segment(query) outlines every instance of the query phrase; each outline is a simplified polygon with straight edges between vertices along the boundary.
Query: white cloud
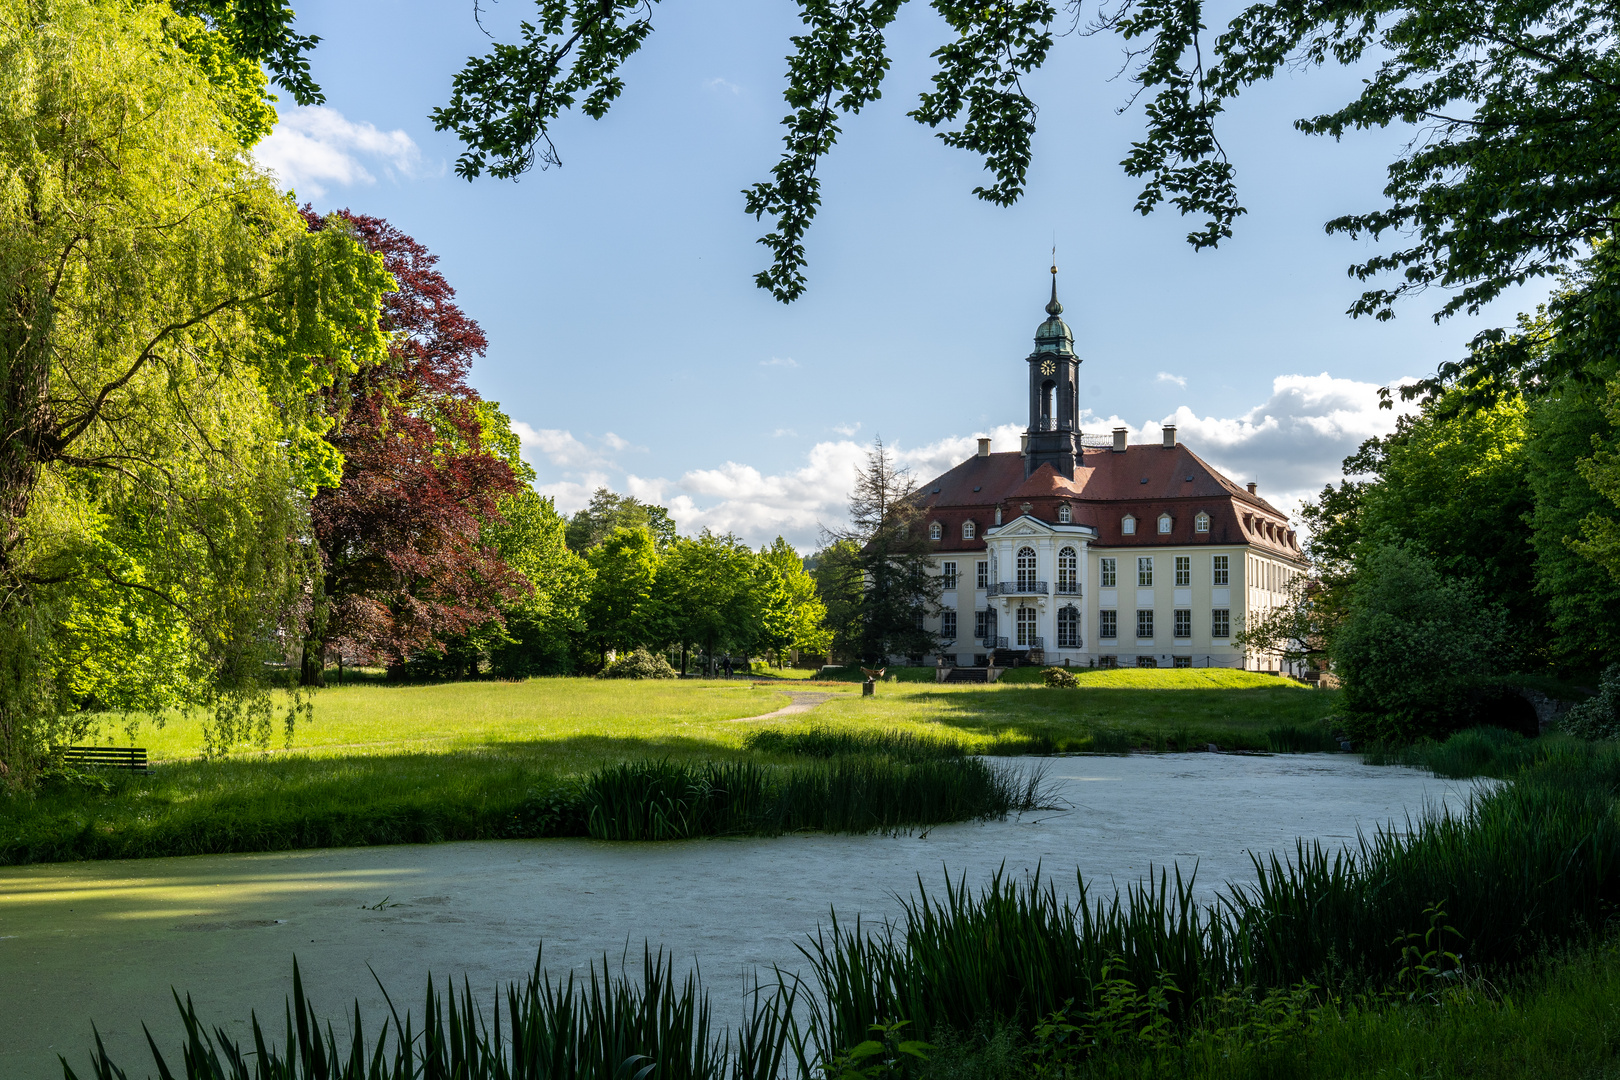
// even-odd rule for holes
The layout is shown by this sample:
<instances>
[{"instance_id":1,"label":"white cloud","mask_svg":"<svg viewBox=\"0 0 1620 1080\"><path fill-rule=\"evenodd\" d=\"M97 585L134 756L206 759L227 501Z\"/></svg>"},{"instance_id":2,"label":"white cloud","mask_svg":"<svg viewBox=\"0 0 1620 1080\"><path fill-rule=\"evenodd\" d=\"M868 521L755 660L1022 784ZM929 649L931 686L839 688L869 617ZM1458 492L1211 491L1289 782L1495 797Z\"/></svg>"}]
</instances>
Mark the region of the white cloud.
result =
<instances>
[{"instance_id":1,"label":"white cloud","mask_svg":"<svg viewBox=\"0 0 1620 1080\"><path fill-rule=\"evenodd\" d=\"M794 429L788 428L778 428L773 433L773 437L796 437L798 433Z\"/></svg>"},{"instance_id":2,"label":"white cloud","mask_svg":"<svg viewBox=\"0 0 1620 1080\"><path fill-rule=\"evenodd\" d=\"M739 85L721 77L712 77L705 80L703 85L708 89L717 93L729 94L735 96L740 94L742 89Z\"/></svg>"},{"instance_id":3,"label":"white cloud","mask_svg":"<svg viewBox=\"0 0 1620 1080\"><path fill-rule=\"evenodd\" d=\"M306 198L325 196L328 184L343 187L377 182L372 168L391 178L419 176L421 169L420 149L404 130L382 131L369 122L352 122L337 110L324 106L305 106L282 113L274 130L254 151L258 162L281 178L281 182Z\"/></svg>"},{"instance_id":4,"label":"white cloud","mask_svg":"<svg viewBox=\"0 0 1620 1080\"><path fill-rule=\"evenodd\" d=\"M832 430L837 433L848 437L853 436L861 427L861 423L857 422L853 424L842 424L833 426Z\"/></svg>"},{"instance_id":5,"label":"white cloud","mask_svg":"<svg viewBox=\"0 0 1620 1080\"><path fill-rule=\"evenodd\" d=\"M1322 375L1288 375L1275 378L1270 399L1236 418L1201 417L1185 405L1164 421L1178 426L1178 438L1237 481L1257 481L1262 496L1292 512L1302 500L1314 497L1321 487L1341 477L1341 462L1366 439L1391 433L1399 413L1415 411L1415 404L1398 402L1394 411L1378 409L1378 384Z\"/></svg>"},{"instance_id":6,"label":"white cloud","mask_svg":"<svg viewBox=\"0 0 1620 1080\"><path fill-rule=\"evenodd\" d=\"M1155 382L1162 383L1173 384L1180 388L1185 389L1188 380L1184 377L1161 371L1155 377Z\"/></svg>"},{"instance_id":7,"label":"white cloud","mask_svg":"<svg viewBox=\"0 0 1620 1080\"><path fill-rule=\"evenodd\" d=\"M769 359L760 361L760 366L765 367L798 368L800 366L797 361L790 357L773 357Z\"/></svg>"}]
</instances>

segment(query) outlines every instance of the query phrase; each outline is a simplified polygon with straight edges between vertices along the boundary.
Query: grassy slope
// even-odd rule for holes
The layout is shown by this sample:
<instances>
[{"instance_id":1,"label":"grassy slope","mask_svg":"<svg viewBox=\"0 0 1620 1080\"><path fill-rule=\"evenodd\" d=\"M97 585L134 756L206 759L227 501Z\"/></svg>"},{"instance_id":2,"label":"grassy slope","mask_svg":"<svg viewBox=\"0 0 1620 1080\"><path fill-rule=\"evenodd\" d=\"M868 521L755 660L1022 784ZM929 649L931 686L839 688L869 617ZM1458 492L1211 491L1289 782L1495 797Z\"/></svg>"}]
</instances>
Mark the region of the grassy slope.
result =
<instances>
[{"instance_id":1,"label":"grassy slope","mask_svg":"<svg viewBox=\"0 0 1620 1080\"><path fill-rule=\"evenodd\" d=\"M1267 732L1278 727L1316 727L1332 710L1339 695L1256 673L1220 670L1130 670L1076 672L1080 686L1063 690L1006 682L991 686L882 684L873 698L840 697L815 710L815 722L833 726L882 727L923 730L979 743L1000 735L1047 736L1061 748L1085 750L1097 734L1113 735L1110 747L1124 745L1157 750L1199 747L1211 741L1228 748L1267 749Z\"/></svg>"},{"instance_id":2,"label":"grassy slope","mask_svg":"<svg viewBox=\"0 0 1620 1080\"><path fill-rule=\"evenodd\" d=\"M0 863L458 839L500 835L515 808L570 776L609 762L666 757L679 761L726 760L747 756L741 740L760 724L731 721L774 711L790 701L778 686L751 687L746 681L619 682L547 678L518 684L488 682L404 687L362 685L320 691L314 720L299 726L292 746L215 761L197 760L201 741L197 720L181 718L137 733L157 764L146 777L111 773L112 792L57 787L30 801L0 800ZM1220 744L1264 748L1268 728L1311 723L1330 709L1334 695L1299 689L1259 675L1253 688L1193 689L1206 672L1089 672L1081 689L884 683L873 698L861 698L856 687L812 687L835 698L781 726L911 730L981 744L1001 735L1044 735L1063 748L1092 749L1094 735L1113 737L1106 747ZM1156 682L1123 687L1105 677Z\"/></svg>"}]
</instances>

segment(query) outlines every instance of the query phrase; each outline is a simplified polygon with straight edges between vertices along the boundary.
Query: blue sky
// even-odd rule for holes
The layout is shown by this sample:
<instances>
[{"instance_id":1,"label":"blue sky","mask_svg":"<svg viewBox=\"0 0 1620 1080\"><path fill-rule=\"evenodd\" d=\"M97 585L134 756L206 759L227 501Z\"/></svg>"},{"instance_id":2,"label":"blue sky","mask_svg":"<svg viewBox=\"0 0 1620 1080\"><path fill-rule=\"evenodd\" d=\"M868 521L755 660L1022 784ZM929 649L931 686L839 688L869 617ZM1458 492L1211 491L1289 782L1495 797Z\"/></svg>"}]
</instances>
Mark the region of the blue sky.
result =
<instances>
[{"instance_id":1,"label":"blue sky","mask_svg":"<svg viewBox=\"0 0 1620 1080\"><path fill-rule=\"evenodd\" d=\"M808 550L821 523L835 524L862 448L878 433L925 479L965 456L979 433L1012 450L1024 421L1024 363L1046 299L1050 245L1057 241L1061 296L1082 357L1082 402L1095 432L1124 422L1148 439L1173 418L1185 443L1290 507L1335 476L1340 458L1393 421L1375 408L1375 389L1458 356L1471 333L1536 305L1545 291L1512 294L1476 318L1428 319L1443 297L1423 296L1386 324L1344 315L1359 286L1344 271L1369 245L1323 234L1326 219L1379 204L1384 168L1412 133L1364 132L1338 143L1293 132L1291 120L1341 102L1357 87L1360 72L1306 71L1257 89L1232 108L1222 133L1250 212L1219 251L1193 252L1183 239L1191 223L1164 211L1145 218L1132 211L1137 186L1117 167L1144 122L1140 108L1125 111L1117 38L1066 36L1027 86L1042 108L1026 198L1008 210L975 199L981 165L906 117L934 69L928 55L948 34L930 8L911 4L889 36L894 63L884 98L845 123L843 140L822 169L824 207L808 239L810 290L785 307L751 284L767 253L754 242L765 228L742 212L741 188L767 175L779 152L784 58L798 23L791 3L659 5L650 42L626 67L627 91L602 122L571 115L554 132L565 165L518 181L462 180L452 170L459 145L427 120L466 57L489 47L467 4L353 0L300 6L299 30L323 36L312 65L329 98L323 110L282 109L282 123L259 157L317 209L348 208L385 217L426 244L491 342L473 382L514 418L544 490L571 511L600 483L670 505L682 530L732 529L758 545L781 533ZM531 8L519 0L498 0L483 21L500 41Z\"/></svg>"}]
</instances>

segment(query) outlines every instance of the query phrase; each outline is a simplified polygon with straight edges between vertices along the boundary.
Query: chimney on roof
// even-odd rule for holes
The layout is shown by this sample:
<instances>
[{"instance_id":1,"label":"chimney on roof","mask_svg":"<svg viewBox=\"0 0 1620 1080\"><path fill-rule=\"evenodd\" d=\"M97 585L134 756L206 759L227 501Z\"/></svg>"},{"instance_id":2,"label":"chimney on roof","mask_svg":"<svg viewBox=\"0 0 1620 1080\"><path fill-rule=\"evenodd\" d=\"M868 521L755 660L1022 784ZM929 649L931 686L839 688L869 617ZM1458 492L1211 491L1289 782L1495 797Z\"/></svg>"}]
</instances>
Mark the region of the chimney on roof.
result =
<instances>
[{"instance_id":1,"label":"chimney on roof","mask_svg":"<svg viewBox=\"0 0 1620 1080\"><path fill-rule=\"evenodd\" d=\"M1123 452L1126 450L1127 428L1123 427L1117 427L1113 429L1113 448L1114 452Z\"/></svg>"},{"instance_id":2,"label":"chimney on roof","mask_svg":"<svg viewBox=\"0 0 1620 1080\"><path fill-rule=\"evenodd\" d=\"M977 453L977 457L988 457L991 452L991 439L987 437L980 437L977 441L978 448Z\"/></svg>"},{"instance_id":3,"label":"chimney on roof","mask_svg":"<svg viewBox=\"0 0 1620 1080\"><path fill-rule=\"evenodd\" d=\"M1176 444L1176 425L1163 425L1162 429L1163 435L1163 446L1166 448L1173 448Z\"/></svg>"},{"instance_id":4,"label":"chimney on roof","mask_svg":"<svg viewBox=\"0 0 1620 1080\"><path fill-rule=\"evenodd\" d=\"M1257 486L1256 482L1251 481L1247 485L1248 492L1252 495L1256 494L1256 490Z\"/></svg>"}]
</instances>

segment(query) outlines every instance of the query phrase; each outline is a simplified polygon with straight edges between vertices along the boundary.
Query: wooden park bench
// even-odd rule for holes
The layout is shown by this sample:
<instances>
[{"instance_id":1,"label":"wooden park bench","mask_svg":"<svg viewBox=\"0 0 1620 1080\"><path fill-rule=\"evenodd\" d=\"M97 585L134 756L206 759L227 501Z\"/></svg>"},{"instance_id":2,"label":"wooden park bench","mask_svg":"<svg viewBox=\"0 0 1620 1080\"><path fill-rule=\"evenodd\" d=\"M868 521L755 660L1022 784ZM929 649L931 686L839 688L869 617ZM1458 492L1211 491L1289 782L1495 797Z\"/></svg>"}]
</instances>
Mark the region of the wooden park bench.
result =
<instances>
[{"instance_id":1,"label":"wooden park bench","mask_svg":"<svg viewBox=\"0 0 1620 1080\"><path fill-rule=\"evenodd\" d=\"M65 751L64 764L77 767L117 768L144 773L148 771L147 752L143 747L69 746Z\"/></svg>"}]
</instances>

